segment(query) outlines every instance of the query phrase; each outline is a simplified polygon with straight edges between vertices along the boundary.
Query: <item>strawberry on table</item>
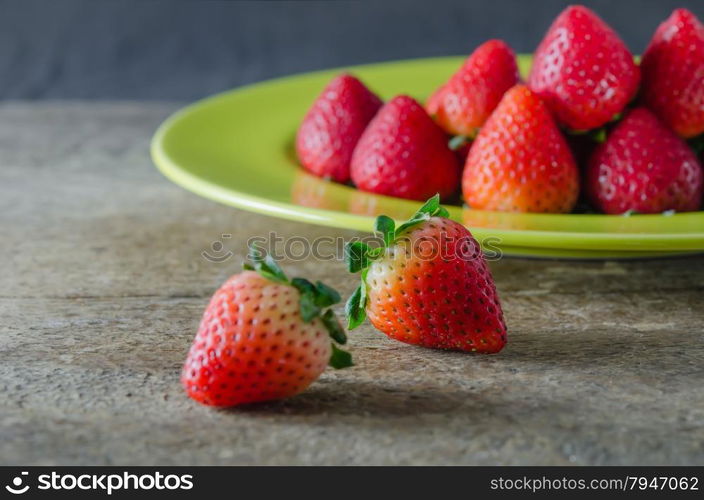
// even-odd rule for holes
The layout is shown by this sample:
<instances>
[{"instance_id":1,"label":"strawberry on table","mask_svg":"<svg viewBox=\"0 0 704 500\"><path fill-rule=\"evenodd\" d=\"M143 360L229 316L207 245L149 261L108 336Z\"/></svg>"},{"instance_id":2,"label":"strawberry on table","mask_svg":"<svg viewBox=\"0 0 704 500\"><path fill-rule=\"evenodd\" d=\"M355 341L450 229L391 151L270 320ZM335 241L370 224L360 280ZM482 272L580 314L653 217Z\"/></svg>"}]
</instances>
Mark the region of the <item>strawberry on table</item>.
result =
<instances>
[{"instance_id":1,"label":"strawberry on table","mask_svg":"<svg viewBox=\"0 0 704 500\"><path fill-rule=\"evenodd\" d=\"M656 213L668 210L685 211L698 210L702 203L703 170L694 153L686 143L670 130L651 112L644 108L636 108L628 113L608 136L606 142L600 145L591 157L587 171L586 190L594 206L608 214L620 214L631 210L642 213Z\"/></svg>"},{"instance_id":2,"label":"strawberry on table","mask_svg":"<svg viewBox=\"0 0 704 500\"><path fill-rule=\"evenodd\" d=\"M639 82L639 71L628 48L614 31L590 9L579 5L567 7L554 21L534 54L533 63L528 82L530 88L542 98L561 124L573 130L584 130L600 127L620 113L636 94Z\"/></svg>"},{"instance_id":3,"label":"strawberry on table","mask_svg":"<svg viewBox=\"0 0 704 500\"><path fill-rule=\"evenodd\" d=\"M469 153L465 166L462 183L465 201L472 209L520 212L537 212L566 213L573 209L579 193L579 174L569 147L542 100L524 85L518 85L508 91L475 140Z\"/></svg>"},{"instance_id":4,"label":"strawberry on table","mask_svg":"<svg viewBox=\"0 0 704 500\"><path fill-rule=\"evenodd\" d=\"M227 407L247 403L280 399L300 393L318 378L328 364L336 368L344 368L352 364L350 355L335 345L347 342L345 333L329 306L339 302L340 298L336 291L319 282L315 284L299 277L289 280L274 260L256 249L249 254L254 266L246 266L247 270L228 279L215 293L205 311L200 326L184 366L181 379L185 390L191 398L205 405Z\"/></svg>"},{"instance_id":5,"label":"strawberry on table","mask_svg":"<svg viewBox=\"0 0 704 500\"><path fill-rule=\"evenodd\" d=\"M642 96L644 104L658 115L661 120L682 137L689 138L704 133L704 25L687 9L676 9L671 16L658 27L643 56L641 64L642 78Z\"/></svg>"},{"instance_id":6,"label":"strawberry on table","mask_svg":"<svg viewBox=\"0 0 704 500\"><path fill-rule=\"evenodd\" d=\"M332 80L313 104L304 119L298 131L296 139L296 150L298 158L302 165L313 174L340 182L347 182L350 177L350 162L354 148L367 125L382 105L382 101L370 91L356 78L348 74L342 74Z\"/></svg>"},{"instance_id":7,"label":"strawberry on table","mask_svg":"<svg viewBox=\"0 0 704 500\"><path fill-rule=\"evenodd\" d=\"M383 235L384 246L373 248L360 241L350 243L347 248L348 269L352 272L361 272L361 283L345 305L349 329L355 328L368 317L373 326L391 338L407 343L435 348L487 353L497 353L506 344L506 328L501 307L492 276L482 254L480 246L464 226L446 218L448 213L439 203L439 195L432 198L407 222L397 227L392 219L383 215L376 218L376 230Z\"/></svg>"},{"instance_id":8,"label":"strawberry on table","mask_svg":"<svg viewBox=\"0 0 704 500\"><path fill-rule=\"evenodd\" d=\"M459 183L460 169L454 154L449 148L446 135L414 99L407 96L397 96L382 107L362 135L352 157L351 174L354 184L363 191L409 199L424 200L438 192L444 200L456 193Z\"/></svg>"},{"instance_id":9,"label":"strawberry on table","mask_svg":"<svg viewBox=\"0 0 704 500\"><path fill-rule=\"evenodd\" d=\"M518 82L518 71L514 52L502 40L489 40L476 49L453 76L429 98L426 107L428 112L447 133L470 137L474 137L501 99L504 93Z\"/></svg>"}]
</instances>

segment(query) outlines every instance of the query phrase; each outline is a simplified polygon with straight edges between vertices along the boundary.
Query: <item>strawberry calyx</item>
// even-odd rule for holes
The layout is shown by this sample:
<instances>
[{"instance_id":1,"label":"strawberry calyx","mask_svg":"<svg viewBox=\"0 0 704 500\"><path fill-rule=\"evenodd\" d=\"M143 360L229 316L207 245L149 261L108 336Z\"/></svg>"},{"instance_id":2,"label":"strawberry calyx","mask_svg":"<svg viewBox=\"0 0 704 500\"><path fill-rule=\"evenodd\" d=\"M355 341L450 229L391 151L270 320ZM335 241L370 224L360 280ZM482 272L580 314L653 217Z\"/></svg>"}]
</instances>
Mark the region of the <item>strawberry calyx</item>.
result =
<instances>
[{"instance_id":1,"label":"strawberry calyx","mask_svg":"<svg viewBox=\"0 0 704 500\"><path fill-rule=\"evenodd\" d=\"M698 155L704 152L704 134L690 138L688 142L690 146L694 151Z\"/></svg>"},{"instance_id":2,"label":"strawberry calyx","mask_svg":"<svg viewBox=\"0 0 704 500\"><path fill-rule=\"evenodd\" d=\"M606 142L607 136L607 132L606 128L602 127L603 128L596 129L591 135L592 140L598 144L602 144L602 143Z\"/></svg>"},{"instance_id":3,"label":"strawberry calyx","mask_svg":"<svg viewBox=\"0 0 704 500\"><path fill-rule=\"evenodd\" d=\"M332 353L328 364L337 369L348 367L353 365L351 354L339 348L336 344L344 345L347 341L346 333L330 306L341 302L341 297L336 290L319 281L314 284L307 279L297 277L289 280L285 273L271 255L265 253L262 249L255 246L250 246L248 256L249 261L242 264L245 270L255 271L263 277L274 282L292 286L300 292L299 304L301 317L305 323L310 323L316 318L320 318L326 329L331 339Z\"/></svg>"},{"instance_id":4,"label":"strawberry calyx","mask_svg":"<svg viewBox=\"0 0 704 500\"><path fill-rule=\"evenodd\" d=\"M567 135L572 136L587 136L594 142L598 144L605 142L608 134L607 126L603 126L593 129L578 130L568 129L564 130Z\"/></svg>"},{"instance_id":5,"label":"strawberry calyx","mask_svg":"<svg viewBox=\"0 0 704 500\"><path fill-rule=\"evenodd\" d=\"M348 323L348 329L352 330L362 324L366 318L366 303L367 299L366 278L369 267L373 261L382 256L386 249L394 245L397 238L410 228L435 216L449 217L448 211L440 205L440 195L436 194L425 202L423 206L407 221L397 227L393 219L385 215L379 215L375 221L374 231L381 234L384 245L377 247L372 247L362 241L355 241L347 244L345 250L345 258L348 269L351 273L361 272L360 284L346 302L345 313Z\"/></svg>"},{"instance_id":6,"label":"strawberry calyx","mask_svg":"<svg viewBox=\"0 0 704 500\"><path fill-rule=\"evenodd\" d=\"M453 151L457 151L466 145L471 142L472 138L464 135L456 135L449 139L448 144L448 148Z\"/></svg>"},{"instance_id":7,"label":"strawberry calyx","mask_svg":"<svg viewBox=\"0 0 704 500\"><path fill-rule=\"evenodd\" d=\"M605 124L599 127L591 129L571 129L567 128L563 129L566 134L572 136L588 136L595 144L601 144L605 142L609 132L615 124L622 120L624 113L623 111L613 115L613 117Z\"/></svg>"}]
</instances>

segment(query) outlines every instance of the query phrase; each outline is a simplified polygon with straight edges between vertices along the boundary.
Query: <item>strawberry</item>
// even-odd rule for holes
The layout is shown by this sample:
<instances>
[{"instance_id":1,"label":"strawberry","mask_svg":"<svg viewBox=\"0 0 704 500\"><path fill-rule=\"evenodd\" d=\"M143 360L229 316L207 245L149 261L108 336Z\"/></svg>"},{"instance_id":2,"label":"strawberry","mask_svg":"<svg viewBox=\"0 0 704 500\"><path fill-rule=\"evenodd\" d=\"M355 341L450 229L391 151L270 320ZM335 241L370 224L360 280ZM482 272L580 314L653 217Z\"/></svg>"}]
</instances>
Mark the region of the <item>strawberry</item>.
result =
<instances>
[{"instance_id":1,"label":"strawberry","mask_svg":"<svg viewBox=\"0 0 704 500\"><path fill-rule=\"evenodd\" d=\"M657 114L661 120L682 137L688 138L704 133L704 25L687 9L676 9L671 16L658 27L643 57L641 65L642 78L642 96L644 104Z\"/></svg>"},{"instance_id":2,"label":"strawberry","mask_svg":"<svg viewBox=\"0 0 704 500\"><path fill-rule=\"evenodd\" d=\"M522 212L544 212L563 213L571 211L575 204L579 190L579 174L568 145L541 99L524 85L518 85L507 92L497 108L483 127L473 144L466 162L462 181L464 198L468 205L473 209Z\"/></svg>"},{"instance_id":3,"label":"strawberry","mask_svg":"<svg viewBox=\"0 0 704 500\"><path fill-rule=\"evenodd\" d=\"M353 181L360 190L408 199L423 200L436 193L440 193L443 199L448 198L456 192L459 181L459 166L453 153L448 147L446 135L433 121L423 108L413 98L406 96L399 96L386 103L372 121L361 137L352 157L351 168L351 176Z\"/></svg>"},{"instance_id":4,"label":"strawberry","mask_svg":"<svg viewBox=\"0 0 704 500\"><path fill-rule=\"evenodd\" d=\"M639 71L629 50L616 33L591 10L582 6L569 6L555 19L535 53L528 83L531 89L543 98L560 123L574 130L585 130L599 127L608 122L623 109L636 94L639 82Z\"/></svg>"},{"instance_id":5,"label":"strawberry","mask_svg":"<svg viewBox=\"0 0 704 500\"><path fill-rule=\"evenodd\" d=\"M671 131L651 112L644 108L636 108L627 114L608 136L605 142L596 149L590 160L587 172L586 190L594 206L608 214L620 214L631 210L643 213L658 213L666 210L687 211L697 210L701 206L703 178L702 168L694 153L684 141Z\"/></svg>"},{"instance_id":6,"label":"strawberry","mask_svg":"<svg viewBox=\"0 0 704 500\"><path fill-rule=\"evenodd\" d=\"M492 276L482 255L480 246L465 227L447 218L447 211L439 205L439 195L432 198L407 222L396 228L393 219L383 215L376 218L376 230L383 235L384 246L373 248L360 241L347 244L347 268L352 272L361 272L361 283L345 305L350 329L357 327L368 317L373 326L388 336L401 342L435 348L492 353L500 351L506 343L506 330L501 307Z\"/></svg>"},{"instance_id":7,"label":"strawberry","mask_svg":"<svg viewBox=\"0 0 704 500\"><path fill-rule=\"evenodd\" d=\"M338 182L347 182L350 177L350 161L355 147L366 126L382 105L382 101L365 87L358 79L348 74L342 74L332 80L313 104L304 119L298 131L296 139L296 148L298 159L305 168L317 176L330 178Z\"/></svg>"},{"instance_id":8,"label":"strawberry","mask_svg":"<svg viewBox=\"0 0 704 500\"><path fill-rule=\"evenodd\" d=\"M518 72L515 56L512 50L501 40L490 40L478 47L468 58L457 72L439 89L431 96L426 105L427 111L445 131L451 134L474 137L501 99L504 93L518 82Z\"/></svg>"},{"instance_id":9,"label":"strawberry","mask_svg":"<svg viewBox=\"0 0 704 500\"><path fill-rule=\"evenodd\" d=\"M200 403L213 406L226 407L247 403L285 398L301 392L320 376L327 364L339 369L351 365L351 356L336 346L330 338L343 345L347 338L331 309L324 309L340 300L338 293L319 282L314 285L305 279L295 278L290 281L272 258L255 249L250 256L255 266L245 266L247 270L228 279L215 293L205 311L200 326L184 366L181 380L189 396Z\"/></svg>"}]
</instances>

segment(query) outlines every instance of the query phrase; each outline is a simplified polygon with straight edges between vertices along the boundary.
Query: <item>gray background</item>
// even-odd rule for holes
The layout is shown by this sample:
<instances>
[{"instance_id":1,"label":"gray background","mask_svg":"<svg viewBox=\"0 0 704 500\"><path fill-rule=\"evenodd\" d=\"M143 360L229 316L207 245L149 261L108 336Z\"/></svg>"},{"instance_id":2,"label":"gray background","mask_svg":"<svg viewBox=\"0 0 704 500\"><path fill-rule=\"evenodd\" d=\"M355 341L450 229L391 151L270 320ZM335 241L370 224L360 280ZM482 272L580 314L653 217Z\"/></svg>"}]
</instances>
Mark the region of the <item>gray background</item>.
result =
<instances>
[{"instance_id":1,"label":"gray background","mask_svg":"<svg viewBox=\"0 0 704 500\"><path fill-rule=\"evenodd\" d=\"M398 59L468 53L481 42L492 37L504 38L518 52L531 52L556 14L571 2L552 0L528 1L511 0L407 1L370 2L360 1L228 2L222 1L108 0L0 0L0 99L86 98L91 99L193 99L238 85L287 74L343 65ZM596 10L609 23L616 28L634 52L642 52L657 24L677 6L686 6L704 19L704 3L700 0L608 0L583 2Z\"/></svg>"}]
</instances>

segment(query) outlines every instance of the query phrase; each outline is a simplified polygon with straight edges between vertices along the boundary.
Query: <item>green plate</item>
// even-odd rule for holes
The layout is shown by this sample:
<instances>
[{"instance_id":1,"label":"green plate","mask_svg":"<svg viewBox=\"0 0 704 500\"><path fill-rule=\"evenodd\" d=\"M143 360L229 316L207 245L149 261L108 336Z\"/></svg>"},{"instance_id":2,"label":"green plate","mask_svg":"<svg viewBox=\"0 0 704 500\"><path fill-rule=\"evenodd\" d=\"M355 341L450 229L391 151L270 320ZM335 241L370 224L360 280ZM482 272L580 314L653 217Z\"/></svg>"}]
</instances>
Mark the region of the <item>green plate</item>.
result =
<instances>
[{"instance_id":1,"label":"green plate","mask_svg":"<svg viewBox=\"0 0 704 500\"><path fill-rule=\"evenodd\" d=\"M383 213L403 221L419 207L419 203L366 193L309 175L296 164L293 145L296 130L307 109L329 80L342 70L353 72L385 99L404 92L422 100L460 66L463 58L449 57L376 64L324 71L276 79L226 92L195 103L174 114L159 127L152 141L151 151L154 162L165 176L183 187L209 199L251 211L288 219L342 228L372 231L374 216ZM473 210L449 206L451 217L468 226L487 250L498 249L505 254L537 257L604 258L654 257L704 251L704 212L658 215L615 216L584 214L516 214ZM519 63L524 74L530 63L530 56L519 56Z\"/></svg>"}]
</instances>

